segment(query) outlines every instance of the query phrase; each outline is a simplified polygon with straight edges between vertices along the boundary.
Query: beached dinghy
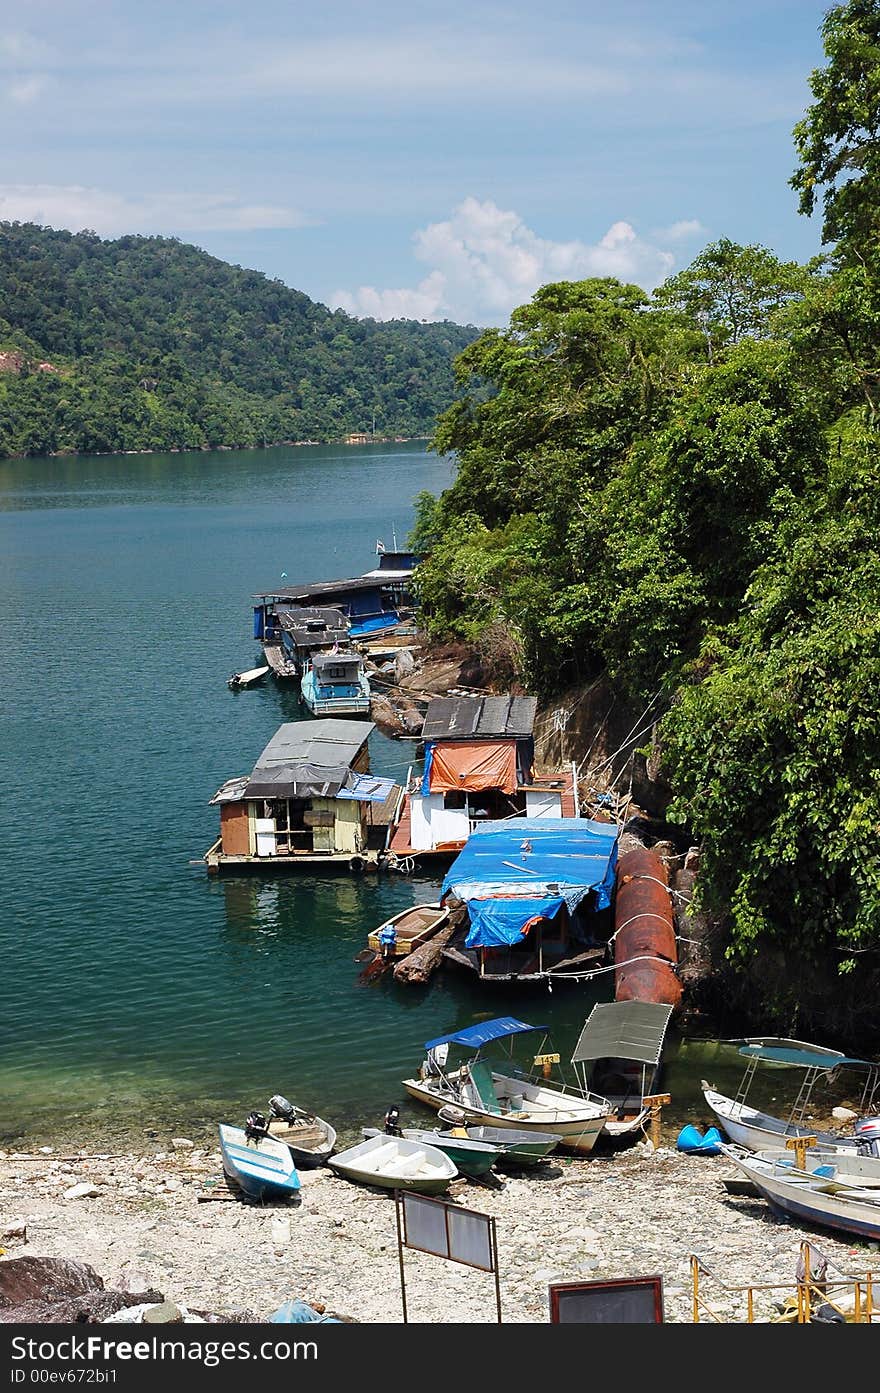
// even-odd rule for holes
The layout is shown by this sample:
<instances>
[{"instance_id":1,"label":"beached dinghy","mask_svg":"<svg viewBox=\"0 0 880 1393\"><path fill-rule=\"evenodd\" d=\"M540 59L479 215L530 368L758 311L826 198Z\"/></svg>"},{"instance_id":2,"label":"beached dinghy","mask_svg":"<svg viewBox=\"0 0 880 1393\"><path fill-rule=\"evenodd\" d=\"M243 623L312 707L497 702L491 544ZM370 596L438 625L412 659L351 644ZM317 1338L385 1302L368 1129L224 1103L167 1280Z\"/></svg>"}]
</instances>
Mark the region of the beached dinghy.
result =
<instances>
[{"instance_id":1,"label":"beached dinghy","mask_svg":"<svg viewBox=\"0 0 880 1393\"><path fill-rule=\"evenodd\" d=\"M740 1147L724 1145L723 1152L755 1186L774 1211L784 1217L803 1221L875 1241L880 1240L880 1191L868 1186L847 1184L843 1175L838 1178L836 1165L828 1164L802 1170L788 1161L761 1157Z\"/></svg>"},{"instance_id":2,"label":"beached dinghy","mask_svg":"<svg viewBox=\"0 0 880 1393\"><path fill-rule=\"evenodd\" d=\"M291 1103L280 1094L276 1094L268 1101L269 1111L268 1133L286 1144L296 1164L301 1168L313 1168L325 1163L335 1148L337 1135L335 1129L323 1119Z\"/></svg>"},{"instance_id":3,"label":"beached dinghy","mask_svg":"<svg viewBox=\"0 0 880 1393\"><path fill-rule=\"evenodd\" d=\"M509 1165L520 1167L538 1166L559 1144L562 1138L556 1133L526 1132L513 1129L480 1125L467 1125L463 1113L452 1105L439 1108L437 1119L446 1125L439 1135L445 1137L459 1137L463 1134L475 1142L482 1142L499 1148L500 1154L496 1164L502 1167Z\"/></svg>"},{"instance_id":4,"label":"beached dinghy","mask_svg":"<svg viewBox=\"0 0 880 1393\"><path fill-rule=\"evenodd\" d=\"M487 1043L546 1028L507 1017L492 1019L425 1043L427 1055L417 1078L403 1079L403 1085L414 1098L437 1110L451 1103L462 1113L467 1123L524 1131L558 1134L560 1147L583 1153L591 1152L612 1110L606 1098L570 1093L511 1073L498 1071L480 1057L480 1051ZM476 1051L474 1058L455 1069L446 1069L446 1052L451 1043Z\"/></svg>"},{"instance_id":5,"label":"beached dinghy","mask_svg":"<svg viewBox=\"0 0 880 1393\"><path fill-rule=\"evenodd\" d=\"M331 1158L328 1165L337 1173L354 1182L390 1189L410 1190L428 1194L441 1194L458 1174L455 1164L443 1152L432 1146L381 1133Z\"/></svg>"},{"instance_id":6,"label":"beached dinghy","mask_svg":"<svg viewBox=\"0 0 880 1393\"><path fill-rule=\"evenodd\" d=\"M258 1126L254 1129L249 1122L244 1128L226 1124L219 1124L219 1137L224 1171L231 1181L250 1197L257 1200L276 1199L291 1199L300 1188L300 1181L290 1151L284 1143L270 1136Z\"/></svg>"},{"instance_id":7,"label":"beached dinghy","mask_svg":"<svg viewBox=\"0 0 880 1393\"><path fill-rule=\"evenodd\" d=\"M400 1136L407 1140L421 1143L436 1148L448 1156L461 1174L471 1177L477 1177L487 1174L502 1154L503 1147L486 1142L470 1138L464 1130L443 1132L438 1129L398 1128L399 1111L396 1107L389 1110L386 1115L384 1132L374 1128L362 1128L365 1139L379 1135Z\"/></svg>"}]
</instances>

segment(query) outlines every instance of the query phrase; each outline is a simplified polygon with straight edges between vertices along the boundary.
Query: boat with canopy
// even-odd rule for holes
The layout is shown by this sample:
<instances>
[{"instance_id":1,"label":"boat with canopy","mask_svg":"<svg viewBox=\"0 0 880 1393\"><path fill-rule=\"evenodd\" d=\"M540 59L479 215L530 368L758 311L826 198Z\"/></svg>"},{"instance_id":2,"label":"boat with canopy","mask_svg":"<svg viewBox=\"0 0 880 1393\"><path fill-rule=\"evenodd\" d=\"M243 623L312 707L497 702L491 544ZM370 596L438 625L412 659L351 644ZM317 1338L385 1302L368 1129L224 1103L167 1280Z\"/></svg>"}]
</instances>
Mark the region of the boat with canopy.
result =
<instances>
[{"instance_id":1,"label":"boat with canopy","mask_svg":"<svg viewBox=\"0 0 880 1393\"><path fill-rule=\"evenodd\" d=\"M651 1114L643 1099L657 1092L661 1070L661 1061L669 1019L674 1008L670 1005L630 1000L595 1005L583 1028L570 1060L582 1093L586 1096L600 1095L608 1099L612 1110L604 1124L604 1132L610 1140L631 1138L641 1130Z\"/></svg>"},{"instance_id":2,"label":"boat with canopy","mask_svg":"<svg viewBox=\"0 0 880 1393\"><path fill-rule=\"evenodd\" d=\"M703 1079L701 1085L706 1102L730 1140L753 1151L777 1147L789 1137L813 1137L820 1146L838 1151L857 1150L860 1144L858 1134L847 1135L819 1130L810 1124L807 1113L817 1081L821 1078L828 1080L841 1068L864 1072L865 1077L858 1111L863 1115L880 1105L880 1062L854 1058L834 1050L791 1039L772 1037L751 1037L729 1043L737 1045L739 1054L748 1061L735 1098L720 1093ZM747 1101L758 1067L761 1063L802 1070L802 1081L787 1119L774 1116L749 1105Z\"/></svg>"},{"instance_id":3,"label":"boat with canopy","mask_svg":"<svg viewBox=\"0 0 880 1393\"><path fill-rule=\"evenodd\" d=\"M522 1034L543 1031L545 1042L547 1027L532 1025L506 1015L425 1042L426 1057L417 1077L402 1080L409 1095L437 1111L451 1105L464 1117L466 1123L558 1134L560 1147L583 1153L591 1152L612 1109L606 1098L591 1094L569 1093L542 1082L535 1082L506 1060L499 1069L481 1056L485 1046L500 1041L510 1041ZM456 1067L447 1068L449 1049L452 1044L473 1052L473 1057ZM543 1052L543 1045L532 1063L549 1071L550 1063L558 1061L558 1055Z\"/></svg>"}]
</instances>

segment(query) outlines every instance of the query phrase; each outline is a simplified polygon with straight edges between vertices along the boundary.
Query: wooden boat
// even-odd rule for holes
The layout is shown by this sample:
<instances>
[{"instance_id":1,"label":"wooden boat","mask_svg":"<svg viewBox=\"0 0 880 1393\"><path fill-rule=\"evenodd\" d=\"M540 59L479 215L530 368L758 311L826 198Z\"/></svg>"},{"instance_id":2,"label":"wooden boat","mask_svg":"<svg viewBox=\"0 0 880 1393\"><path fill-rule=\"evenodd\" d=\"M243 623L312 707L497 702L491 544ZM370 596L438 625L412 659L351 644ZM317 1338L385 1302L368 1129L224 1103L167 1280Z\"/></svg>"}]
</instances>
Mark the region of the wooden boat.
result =
<instances>
[{"instance_id":1,"label":"wooden boat","mask_svg":"<svg viewBox=\"0 0 880 1393\"><path fill-rule=\"evenodd\" d=\"M235 673L228 679L228 686L232 689L239 689L248 687L261 680L270 670L270 666L264 665L253 669Z\"/></svg>"},{"instance_id":2,"label":"wooden boat","mask_svg":"<svg viewBox=\"0 0 880 1393\"><path fill-rule=\"evenodd\" d=\"M294 1160L300 1168L314 1168L325 1163L331 1155L336 1144L337 1135L335 1129L323 1119L290 1103L282 1095L274 1095L269 1101L270 1114L269 1133L287 1146Z\"/></svg>"},{"instance_id":3,"label":"wooden boat","mask_svg":"<svg viewBox=\"0 0 880 1393\"><path fill-rule=\"evenodd\" d=\"M458 1174L457 1168L447 1155L433 1146L382 1133L330 1158L328 1163L331 1169L354 1182L390 1189L410 1190L428 1194L441 1194Z\"/></svg>"},{"instance_id":4,"label":"wooden boat","mask_svg":"<svg viewBox=\"0 0 880 1393\"><path fill-rule=\"evenodd\" d=\"M503 1166L507 1164L523 1167L538 1166L558 1145L561 1139L559 1134L519 1131L514 1129L479 1125L462 1127L463 1115L458 1109L448 1105L440 1108L438 1115L440 1121L448 1124L447 1130L440 1132L440 1136L459 1136L463 1130L469 1139L498 1147L501 1153L496 1164Z\"/></svg>"},{"instance_id":5,"label":"wooden boat","mask_svg":"<svg viewBox=\"0 0 880 1393\"><path fill-rule=\"evenodd\" d=\"M300 1189L300 1181L290 1151L284 1143L266 1134L256 1135L249 1129L221 1123L218 1128L223 1165L226 1175L250 1197L258 1200L273 1199L289 1199Z\"/></svg>"},{"instance_id":6,"label":"wooden boat","mask_svg":"<svg viewBox=\"0 0 880 1393\"><path fill-rule=\"evenodd\" d=\"M880 1240L880 1190L866 1186L850 1185L832 1173L837 1169L834 1165L820 1166L812 1170L800 1170L790 1162L761 1157L740 1147L725 1145L722 1152L754 1185L773 1210L779 1215L876 1241Z\"/></svg>"},{"instance_id":7,"label":"wooden boat","mask_svg":"<svg viewBox=\"0 0 880 1393\"><path fill-rule=\"evenodd\" d=\"M401 911L384 922L368 935L368 945L374 952L386 958L399 958L413 951L434 936L449 921L450 911L436 902L417 904Z\"/></svg>"},{"instance_id":8,"label":"wooden boat","mask_svg":"<svg viewBox=\"0 0 880 1393\"><path fill-rule=\"evenodd\" d=\"M598 1094L607 1098L613 1109L604 1124L603 1138L613 1142L632 1140L644 1129L651 1111L642 1100L658 1092L665 1035L674 1006L646 1001L628 1000L595 1005L585 1023L570 1060L583 1094Z\"/></svg>"},{"instance_id":9,"label":"wooden boat","mask_svg":"<svg viewBox=\"0 0 880 1393\"><path fill-rule=\"evenodd\" d=\"M418 1077L402 1080L408 1094L436 1110L450 1103L463 1114L466 1122L521 1131L559 1134L559 1146L582 1153L591 1152L612 1109L605 1098L577 1095L496 1070L478 1055L484 1044L530 1031L545 1029L503 1016L425 1043L427 1055ZM443 1050L453 1043L478 1051L472 1060L447 1072Z\"/></svg>"},{"instance_id":10,"label":"wooden boat","mask_svg":"<svg viewBox=\"0 0 880 1393\"><path fill-rule=\"evenodd\" d=\"M488 1173L502 1154L502 1147L468 1137L466 1133L459 1135L453 1130L445 1132L435 1129L402 1128L399 1135L405 1139L435 1148L447 1155L462 1175L477 1177ZM363 1128L362 1133L365 1138L389 1134L373 1128Z\"/></svg>"}]
</instances>

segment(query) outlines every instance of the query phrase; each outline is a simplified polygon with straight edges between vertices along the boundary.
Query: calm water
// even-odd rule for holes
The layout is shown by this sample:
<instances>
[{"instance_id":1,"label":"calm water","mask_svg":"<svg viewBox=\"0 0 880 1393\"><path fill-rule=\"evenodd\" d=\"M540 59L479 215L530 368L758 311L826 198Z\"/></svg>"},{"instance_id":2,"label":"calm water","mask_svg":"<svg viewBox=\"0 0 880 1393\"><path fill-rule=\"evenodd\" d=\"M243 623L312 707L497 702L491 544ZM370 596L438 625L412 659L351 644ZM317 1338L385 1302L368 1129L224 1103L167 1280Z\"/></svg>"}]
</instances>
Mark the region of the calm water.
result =
<instances>
[{"instance_id":1,"label":"calm water","mask_svg":"<svg viewBox=\"0 0 880 1393\"><path fill-rule=\"evenodd\" d=\"M303 717L295 692L273 684L232 694L227 675L261 660L251 637L251 594L265 586L357 574L373 565L376 539L404 544L418 490L440 491L452 478L452 466L414 445L88 458L0 464L0 672L2 680L0 942L4 980L0 1034L0 1138L65 1139L177 1127L193 1133L222 1117L237 1120L278 1090L347 1127L375 1121L391 1102L406 1102L399 1080L418 1063L424 1039L507 1009L553 1025L554 1042L567 1058L592 998L584 987L489 993L465 974L441 973L427 989L360 984L354 958L370 929L395 910L437 895L436 881L393 874L209 878L198 859L215 837L219 818L207 801L226 776L247 772L280 722ZM705 1061L684 1049L670 1071L678 1116L699 1116L695 1088ZM373 770L402 778L414 747L373 735Z\"/></svg>"}]
</instances>

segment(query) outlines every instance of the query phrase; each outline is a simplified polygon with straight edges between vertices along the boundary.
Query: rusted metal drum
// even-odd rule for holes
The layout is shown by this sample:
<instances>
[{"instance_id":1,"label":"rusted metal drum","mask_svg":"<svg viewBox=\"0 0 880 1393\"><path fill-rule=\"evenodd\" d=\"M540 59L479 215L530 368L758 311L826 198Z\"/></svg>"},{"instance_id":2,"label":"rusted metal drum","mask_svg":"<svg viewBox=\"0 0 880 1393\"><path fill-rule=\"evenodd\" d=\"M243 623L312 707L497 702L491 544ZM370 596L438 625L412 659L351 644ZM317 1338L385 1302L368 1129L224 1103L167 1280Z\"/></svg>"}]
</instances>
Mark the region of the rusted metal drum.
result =
<instances>
[{"instance_id":1,"label":"rusted metal drum","mask_svg":"<svg viewBox=\"0 0 880 1393\"><path fill-rule=\"evenodd\" d=\"M617 1001L637 1000L677 1006L681 1000L682 987L673 969L677 959L672 902L666 869L659 857L646 848L639 847L626 852L619 860L616 873L614 960L615 964L615 997Z\"/></svg>"}]
</instances>

